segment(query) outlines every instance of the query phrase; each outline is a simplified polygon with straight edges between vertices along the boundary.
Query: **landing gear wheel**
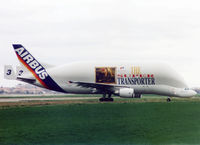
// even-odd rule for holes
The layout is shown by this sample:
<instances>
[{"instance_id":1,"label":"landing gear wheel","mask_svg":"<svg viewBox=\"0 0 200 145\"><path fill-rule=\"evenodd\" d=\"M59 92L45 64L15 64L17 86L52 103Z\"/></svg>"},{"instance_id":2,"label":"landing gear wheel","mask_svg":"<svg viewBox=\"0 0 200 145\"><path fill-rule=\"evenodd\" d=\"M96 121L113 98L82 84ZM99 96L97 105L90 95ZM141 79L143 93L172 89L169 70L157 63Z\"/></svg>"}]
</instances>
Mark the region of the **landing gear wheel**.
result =
<instances>
[{"instance_id":1,"label":"landing gear wheel","mask_svg":"<svg viewBox=\"0 0 200 145\"><path fill-rule=\"evenodd\" d=\"M108 98L109 103L110 102L113 102L115 100L112 98Z\"/></svg>"},{"instance_id":2,"label":"landing gear wheel","mask_svg":"<svg viewBox=\"0 0 200 145\"><path fill-rule=\"evenodd\" d=\"M101 102L105 101L105 98L103 97L98 100Z\"/></svg>"},{"instance_id":3,"label":"landing gear wheel","mask_svg":"<svg viewBox=\"0 0 200 145\"><path fill-rule=\"evenodd\" d=\"M167 102L170 102L171 100L171 98L167 98Z\"/></svg>"},{"instance_id":4,"label":"landing gear wheel","mask_svg":"<svg viewBox=\"0 0 200 145\"><path fill-rule=\"evenodd\" d=\"M101 102L113 102L115 100L112 98L103 98L103 97L98 100Z\"/></svg>"},{"instance_id":5,"label":"landing gear wheel","mask_svg":"<svg viewBox=\"0 0 200 145\"><path fill-rule=\"evenodd\" d=\"M106 94L103 94L103 97L98 100L101 102L113 102L115 100L112 98L111 97L112 94L108 94L108 97L106 97Z\"/></svg>"}]
</instances>

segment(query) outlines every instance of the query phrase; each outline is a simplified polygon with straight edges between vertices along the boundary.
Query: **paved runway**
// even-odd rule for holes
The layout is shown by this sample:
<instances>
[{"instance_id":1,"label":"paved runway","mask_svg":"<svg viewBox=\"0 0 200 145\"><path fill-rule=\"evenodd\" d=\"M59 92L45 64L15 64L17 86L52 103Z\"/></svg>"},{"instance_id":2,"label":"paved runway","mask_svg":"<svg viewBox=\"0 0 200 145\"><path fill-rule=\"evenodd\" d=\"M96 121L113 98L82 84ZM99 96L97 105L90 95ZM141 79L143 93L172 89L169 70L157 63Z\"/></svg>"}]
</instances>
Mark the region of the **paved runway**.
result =
<instances>
[{"instance_id":1,"label":"paved runway","mask_svg":"<svg viewBox=\"0 0 200 145\"><path fill-rule=\"evenodd\" d=\"M87 100L92 99L99 99L99 97L59 97L51 98L53 97L49 98L44 97L46 98L32 98L26 97L28 98L0 98L0 102L22 102L37 101L48 101L63 100L83 100L87 99L85 100L89 99Z\"/></svg>"}]
</instances>

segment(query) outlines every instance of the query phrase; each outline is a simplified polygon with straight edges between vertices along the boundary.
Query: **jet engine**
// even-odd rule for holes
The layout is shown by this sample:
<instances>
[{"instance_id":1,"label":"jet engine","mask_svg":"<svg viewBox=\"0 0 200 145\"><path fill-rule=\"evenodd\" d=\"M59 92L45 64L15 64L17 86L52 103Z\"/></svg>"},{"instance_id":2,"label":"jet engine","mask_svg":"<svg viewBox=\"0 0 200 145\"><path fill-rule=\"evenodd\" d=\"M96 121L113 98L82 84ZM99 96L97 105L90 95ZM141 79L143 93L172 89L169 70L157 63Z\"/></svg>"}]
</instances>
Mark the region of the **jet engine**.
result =
<instances>
[{"instance_id":1,"label":"jet engine","mask_svg":"<svg viewBox=\"0 0 200 145\"><path fill-rule=\"evenodd\" d=\"M133 98L135 96L134 91L134 89L130 88L123 88L119 90L119 96L123 98Z\"/></svg>"}]
</instances>

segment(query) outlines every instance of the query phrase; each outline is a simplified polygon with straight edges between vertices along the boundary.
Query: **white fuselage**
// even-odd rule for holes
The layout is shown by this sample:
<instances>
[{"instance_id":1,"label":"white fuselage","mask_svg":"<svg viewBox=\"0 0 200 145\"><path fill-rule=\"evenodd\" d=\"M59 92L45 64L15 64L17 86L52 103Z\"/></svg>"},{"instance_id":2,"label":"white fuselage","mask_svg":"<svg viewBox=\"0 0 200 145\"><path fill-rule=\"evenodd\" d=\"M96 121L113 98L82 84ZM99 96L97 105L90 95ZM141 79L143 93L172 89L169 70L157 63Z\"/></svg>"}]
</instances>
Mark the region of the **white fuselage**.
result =
<instances>
[{"instance_id":1,"label":"white fuselage","mask_svg":"<svg viewBox=\"0 0 200 145\"><path fill-rule=\"evenodd\" d=\"M84 94L88 94L103 93L93 88L83 87L70 82L70 81L92 83L107 84L117 86L117 89L125 87L133 88L135 93L142 94L154 94L171 96L182 97L189 97L194 95L194 91L185 89L188 87L184 81L184 79L171 68L167 65L163 64L145 63L118 62L75 62L77 63L72 63L65 65L50 68L46 69L48 73L52 78L62 89L68 93ZM39 82L36 82L35 85L41 86ZM106 80L107 78L110 79L110 82ZM107 77L106 79L101 77Z\"/></svg>"},{"instance_id":2,"label":"white fuselage","mask_svg":"<svg viewBox=\"0 0 200 145\"><path fill-rule=\"evenodd\" d=\"M13 47L19 61L22 65L16 73L13 70L11 66L5 66L4 73L4 77L7 79L13 79L25 82L42 87L52 90L65 93L84 94L104 94L100 101L113 101L110 95L114 94L126 98L140 98L142 94L154 94L170 96L181 97L190 97L195 95L197 93L195 91L188 89L184 79L171 68L168 65L155 63L142 63L119 61L121 62L107 62L103 61L99 62L79 62L71 63L66 65L58 66L53 66L41 63L35 59L35 57L28 52L21 44L13 44ZM106 99L106 95L108 96Z\"/></svg>"}]
</instances>

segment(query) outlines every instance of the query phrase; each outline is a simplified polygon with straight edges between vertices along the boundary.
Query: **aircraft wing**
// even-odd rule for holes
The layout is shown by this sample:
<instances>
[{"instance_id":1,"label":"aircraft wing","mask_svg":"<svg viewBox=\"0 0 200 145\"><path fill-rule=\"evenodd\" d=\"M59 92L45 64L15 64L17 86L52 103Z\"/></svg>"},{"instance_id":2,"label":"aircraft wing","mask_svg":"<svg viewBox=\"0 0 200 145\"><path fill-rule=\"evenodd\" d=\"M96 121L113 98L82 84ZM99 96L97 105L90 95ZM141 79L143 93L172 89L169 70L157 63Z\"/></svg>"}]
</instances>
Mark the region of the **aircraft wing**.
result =
<instances>
[{"instance_id":1,"label":"aircraft wing","mask_svg":"<svg viewBox=\"0 0 200 145\"><path fill-rule=\"evenodd\" d=\"M127 86L122 86L111 84L106 84L96 83L82 82L73 81L69 81L69 83L73 83L78 85L76 86L79 86L89 88L94 88L98 90L99 91L108 92L112 92L112 93L116 91L117 88L121 88L121 87L125 88L123 87L127 88Z\"/></svg>"}]
</instances>

